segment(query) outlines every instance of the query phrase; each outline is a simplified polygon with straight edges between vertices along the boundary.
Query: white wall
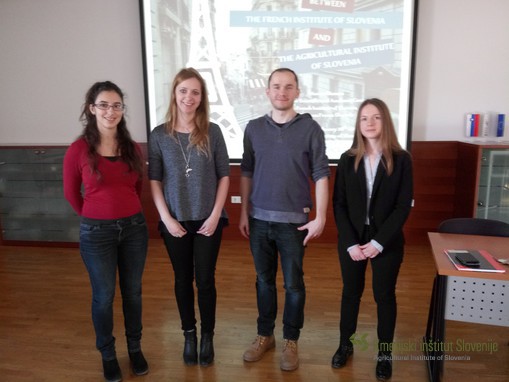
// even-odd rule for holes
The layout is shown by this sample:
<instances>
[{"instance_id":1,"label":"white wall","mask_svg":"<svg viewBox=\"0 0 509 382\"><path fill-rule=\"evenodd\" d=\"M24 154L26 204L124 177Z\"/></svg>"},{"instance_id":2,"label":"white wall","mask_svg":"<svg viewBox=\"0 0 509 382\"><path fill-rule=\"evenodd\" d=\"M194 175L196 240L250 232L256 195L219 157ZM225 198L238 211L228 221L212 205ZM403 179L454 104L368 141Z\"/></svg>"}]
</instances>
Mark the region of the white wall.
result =
<instances>
[{"instance_id":1,"label":"white wall","mask_svg":"<svg viewBox=\"0 0 509 382\"><path fill-rule=\"evenodd\" d=\"M117 83L126 93L128 108L128 125L135 139L140 142L146 142L146 131L141 44L138 0L0 0L0 145L68 144L82 131L78 119L85 92L93 82L108 79ZM509 114L509 27L508 22L509 0L492 0L481 2L474 0L420 0L414 106L413 140L459 140L464 138L464 116L466 112L499 112Z\"/></svg>"},{"instance_id":2,"label":"white wall","mask_svg":"<svg viewBox=\"0 0 509 382\"><path fill-rule=\"evenodd\" d=\"M79 118L86 91L96 81L111 80L121 87L126 96L128 127L136 141L146 142L146 130L140 25L138 0L0 0L0 144L69 144L80 134L82 127Z\"/></svg>"},{"instance_id":3,"label":"white wall","mask_svg":"<svg viewBox=\"0 0 509 382\"><path fill-rule=\"evenodd\" d=\"M414 105L414 119L412 139L418 141L443 140L464 140L464 120L466 112L495 112L504 113L509 116L509 0L490 0L486 1L466 0L420 0L419 9L418 34ZM506 138L509 124L506 118Z\"/></svg>"}]
</instances>

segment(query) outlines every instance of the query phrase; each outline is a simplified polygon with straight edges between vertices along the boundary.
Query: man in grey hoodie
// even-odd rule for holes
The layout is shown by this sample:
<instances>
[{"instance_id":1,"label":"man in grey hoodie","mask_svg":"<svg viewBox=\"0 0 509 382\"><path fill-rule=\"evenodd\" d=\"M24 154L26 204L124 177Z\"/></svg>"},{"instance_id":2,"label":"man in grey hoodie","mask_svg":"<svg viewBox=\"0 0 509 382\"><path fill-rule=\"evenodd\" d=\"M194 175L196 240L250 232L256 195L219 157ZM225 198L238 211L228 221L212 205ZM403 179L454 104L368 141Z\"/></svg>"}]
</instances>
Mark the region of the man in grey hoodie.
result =
<instances>
[{"instance_id":1,"label":"man in grey hoodie","mask_svg":"<svg viewBox=\"0 0 509 382\"><path fill-rule=\"evenodd\" d=\"M249 239L257 275L256 284L258 313L257 326L257 337L243 355L245 362L259 361L267 351L275 347L274 330L277 311L277 298L276 277L279 253L284 280L285 298L283 317L283 347L280 366L282 370L290 371L297 369L299 364L297 344L304 321L305 289L303 277L303 265L304 249L309 240L319 237L322 233L325 225L328 200L328 185L330 173L323 130L310 114L299 114L294 109L294 102L300 94L297 75L290 68L279 68L270 75L266 92L272 106L270 113L249 122L244 133L244 151L241 163L241 199L242 203L239 228L243 236ZM315 184L315 196L316 212L313 220L308 219L313 205L310 183L310 178Z\"/></svg>"}]
</instances>

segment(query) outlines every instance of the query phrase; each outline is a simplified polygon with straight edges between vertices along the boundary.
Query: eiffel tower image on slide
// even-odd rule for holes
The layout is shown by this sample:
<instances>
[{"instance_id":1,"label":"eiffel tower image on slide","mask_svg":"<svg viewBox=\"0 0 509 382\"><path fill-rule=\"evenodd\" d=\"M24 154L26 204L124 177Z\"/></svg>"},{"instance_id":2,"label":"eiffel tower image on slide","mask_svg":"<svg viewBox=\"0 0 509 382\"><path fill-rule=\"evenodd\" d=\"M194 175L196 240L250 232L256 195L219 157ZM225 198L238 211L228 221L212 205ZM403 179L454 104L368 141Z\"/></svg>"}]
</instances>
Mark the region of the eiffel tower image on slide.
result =
<instances>
[{"instance_id":1,"label":"eiffel tower image on slide","mask_svg":"<svg viewBox=\"0 0 509 382\"><path fill-rule=\"evenodd\" d=\"M207 84L209 94L210 114L211 120L220 126L225 136L225 140L229 140L238 139L242 142L243 131L241 130L233 112L233 108L228 99L223 80L220 72L211 20L210 15L209 0L192 0L192 25L190 53L188 65L193 67L200 72Z\"/></svg>"}]
</instances>

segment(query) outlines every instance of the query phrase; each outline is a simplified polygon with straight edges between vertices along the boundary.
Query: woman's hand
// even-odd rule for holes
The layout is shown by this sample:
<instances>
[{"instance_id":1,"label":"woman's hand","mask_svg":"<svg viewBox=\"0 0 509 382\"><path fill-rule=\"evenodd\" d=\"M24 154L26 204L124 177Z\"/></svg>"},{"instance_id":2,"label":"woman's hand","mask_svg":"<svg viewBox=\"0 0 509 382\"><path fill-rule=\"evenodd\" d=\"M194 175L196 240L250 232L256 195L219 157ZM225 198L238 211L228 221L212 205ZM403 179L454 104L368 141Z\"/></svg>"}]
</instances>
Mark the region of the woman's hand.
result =
<instances>
[{"instance_id":1,"label":"woman's hand","mask_svg":"<svg viewBox=\"0 0 509 382\"><path fill-rule=\"evenodd\" d=\"M204 222L200 228L196 233L201 234L205 236L211 236L214 234L218 224L220 216L217 217L210 215Z\"/></svg>"},{"instance_id":2,"label":"woman's hand","mask_svg":"<svg viewBox=\"0 0 509 382\"><path fill-rule=\"evenodd\" d=\"M166 228L171 235L178 238L182 237L187 234L187 232L177 220L173 218L171 218L166 221L162 222L165 224Z\"/></svg>"},{"instance_id":3,"label":"woman's hand","mask_svg":"<svg viewBox=\"0 0 509 382\"><path fill-rule=\"evenodd\" d=\"M371 243L367 243L363 245L362 245L359 247L363 253L366 258L370 258L372 259L374 258L380 253L376 247L374 247Z\"/></svg>"},{"instance_id":4,"label":"woman's hand","mask_svg":"<svg viewBox=\"0 0 509 382\"><path fill-rule=\"evenodd\" d=\"M353 261L359 261L366 260L367 258L363 252L361 248L361 246L357 245L349 250L349 254Z\"/></svg>"}]
</instances>

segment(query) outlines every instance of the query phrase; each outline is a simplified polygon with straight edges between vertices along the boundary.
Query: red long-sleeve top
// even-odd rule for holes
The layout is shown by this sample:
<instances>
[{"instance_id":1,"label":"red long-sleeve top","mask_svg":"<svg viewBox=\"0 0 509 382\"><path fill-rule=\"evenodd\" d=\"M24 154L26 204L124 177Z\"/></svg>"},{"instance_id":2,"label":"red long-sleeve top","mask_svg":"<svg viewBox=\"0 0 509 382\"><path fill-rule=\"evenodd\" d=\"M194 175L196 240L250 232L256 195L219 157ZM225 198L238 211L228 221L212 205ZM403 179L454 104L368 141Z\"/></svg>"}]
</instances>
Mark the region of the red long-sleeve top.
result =
<instances>
[{"instance_id":1,"label":"red long-sleeve top","mask_svg":"<svg viewBox=\"0 0 509 382\"><path fill-rule=\"evenodd\" d=\"M138 173L129 170L128 165L120 159L113 161L103 157L99 157L98 166L100 178L97 173L92 173L89 164L87 155L88 147L85 139L77 139L68 149L65 155L63 165L63 185L65 197L78 215L94 219L118 219L134 215L142 211L142 207L140 198L142 186L142 180ZM137 146L140 156L142 150Z\"/></svg>"}]
</instances>

